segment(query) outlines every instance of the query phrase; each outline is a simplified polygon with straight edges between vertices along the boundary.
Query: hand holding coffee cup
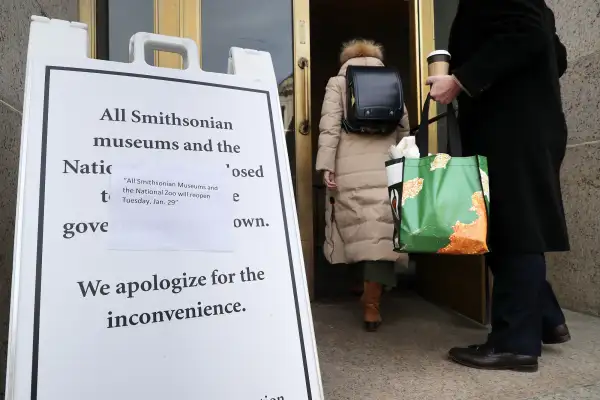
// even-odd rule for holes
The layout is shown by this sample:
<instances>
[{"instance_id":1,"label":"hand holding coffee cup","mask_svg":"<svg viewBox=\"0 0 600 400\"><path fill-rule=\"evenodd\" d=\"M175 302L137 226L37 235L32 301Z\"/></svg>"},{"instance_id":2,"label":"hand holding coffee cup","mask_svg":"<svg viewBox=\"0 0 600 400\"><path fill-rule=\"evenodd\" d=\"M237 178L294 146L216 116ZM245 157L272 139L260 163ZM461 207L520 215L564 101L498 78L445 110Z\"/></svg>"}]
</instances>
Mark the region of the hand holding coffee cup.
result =
<instances>
[{"instance_id":1,"label":"hand holding coffee cup","mask_svg":"<svg viewBox=\"0 0 600 400\"><path fill-rule=\"evenodd\" d=\"M449 64L451 57L450 53L445 50L436 50L432 52L427 56L428 70L429 76L449 75Z\"/></svg>"}]
</instances>

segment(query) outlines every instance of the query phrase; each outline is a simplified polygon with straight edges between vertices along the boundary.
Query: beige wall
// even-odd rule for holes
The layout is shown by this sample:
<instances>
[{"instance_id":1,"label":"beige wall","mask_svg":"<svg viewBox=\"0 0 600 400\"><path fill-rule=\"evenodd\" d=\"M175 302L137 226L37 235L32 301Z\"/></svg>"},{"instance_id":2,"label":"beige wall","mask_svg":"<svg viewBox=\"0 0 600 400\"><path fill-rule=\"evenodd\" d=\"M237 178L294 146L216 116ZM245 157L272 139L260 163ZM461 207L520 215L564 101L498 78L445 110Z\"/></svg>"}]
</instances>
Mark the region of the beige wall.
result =
<instances>
[{"instance_id":1,"label":"beige wall","mask_svg":"<svg viewBox=\"0 0 600 400\"><path fill-rule=\"evenodd\" d=\"M40 9L34 0L0 0L0 399L4 399L6 357L12 263L12 257L16 188L17 184L21 118L20 111L22 107L24 72L30 15L41 15ZM77 0L39 0L47 14L55 18L73 20L77 20Z\"/></svg>"},{"instance_id":2,"label":"beige wall","mask_svg":"<svg viewBox=\"0 0 600 400\"><path fill-rule=\"evenodd\" d=\"M564 106L569 132L569 146L563 167L562 180L565 205L571 240L572 252L548 255L549 267L548 275L554 286L563 307L600 316L600 3L596 0L547 0L548 5L555 11L558 33L568 49L569 67L561 82Z\"/></svg>"}]
</instances>

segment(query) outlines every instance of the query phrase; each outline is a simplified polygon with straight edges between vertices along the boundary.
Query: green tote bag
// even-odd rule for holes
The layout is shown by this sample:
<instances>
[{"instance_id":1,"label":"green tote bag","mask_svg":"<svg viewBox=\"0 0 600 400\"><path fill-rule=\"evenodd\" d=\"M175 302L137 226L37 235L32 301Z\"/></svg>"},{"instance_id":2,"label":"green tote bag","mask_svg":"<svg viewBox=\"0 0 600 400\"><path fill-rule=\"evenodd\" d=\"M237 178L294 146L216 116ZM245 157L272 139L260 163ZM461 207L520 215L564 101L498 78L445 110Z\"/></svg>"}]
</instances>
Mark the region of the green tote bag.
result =
<instances>
[{"instance_id":1,"label":"green tote bag","mask_svg":"<svg viewBox=\"0 0 600 400\"><path fill-rule=\"evenodd\" d=\"M419 158L403 158L386 161L389 194L395 226L393 241L395 251L405 253L447 254L454 255L480 255L489 252L488 240L489 203L490 199L487 161L486 157L480 156L462 157L462 147L454 107L450 104L447 111L448 152ZM423 108L420 127L416 135L416 142L421 155L428 154L428 118L431 99L428 95Z\"/></svg>"}]
</instances>

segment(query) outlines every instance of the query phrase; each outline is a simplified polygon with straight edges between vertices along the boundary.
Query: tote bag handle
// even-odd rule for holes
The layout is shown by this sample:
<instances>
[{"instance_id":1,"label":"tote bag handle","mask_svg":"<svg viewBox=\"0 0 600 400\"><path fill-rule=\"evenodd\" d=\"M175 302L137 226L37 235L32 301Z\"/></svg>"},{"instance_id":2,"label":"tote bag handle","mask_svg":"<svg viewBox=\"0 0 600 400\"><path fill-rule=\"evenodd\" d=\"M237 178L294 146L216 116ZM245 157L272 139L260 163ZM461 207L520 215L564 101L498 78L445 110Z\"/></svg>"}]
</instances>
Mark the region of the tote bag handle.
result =
<instances>
[{"instance_id":1,"label":"tote bag handle","mask_svg":"<svg viewBox=\"0 0 600 400\"><path fill-rule=\"evenodd\" d=\"M447 154L448 154L454 157L462 157L462 146L455 109L452 103L450 103L446 114L447 122L447 131L448 143ZM428 127L430 123L429 118L428 120L430 105L432 99L429 93L423 106L419 128L416 134L416 142L422 157L426 156L428 153L428 146L429 140Z\"/></svg>"}]
</instances>

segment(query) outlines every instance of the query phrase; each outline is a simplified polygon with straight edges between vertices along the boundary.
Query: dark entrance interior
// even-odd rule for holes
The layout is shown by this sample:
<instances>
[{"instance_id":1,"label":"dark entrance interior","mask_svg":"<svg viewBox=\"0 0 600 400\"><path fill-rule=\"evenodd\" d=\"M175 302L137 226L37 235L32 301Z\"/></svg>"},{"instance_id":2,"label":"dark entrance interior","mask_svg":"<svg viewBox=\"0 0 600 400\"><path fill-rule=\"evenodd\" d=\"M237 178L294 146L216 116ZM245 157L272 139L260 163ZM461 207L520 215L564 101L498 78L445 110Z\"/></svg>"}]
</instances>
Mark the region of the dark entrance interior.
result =
<instances>
[{"instance_id":1,"label":"dark entrance interior","mask_svg":"<svg viewBox=\"0 0 600 400\"><path fill-rule=\"evenodd\" d=\"M318 136L318 125L326 84L329 78L337 74L340 67L339 56L342 43L355 38L371 39L383 45L386 65L396 67L401 73L406 100L411 98L410 70L411 66L410 52L409 5L406 1L372 0L367 3L363 1L349 0L342 3L336 0L313 0L310 7L311 33L311 87L313 143L313 160L316 156ZM331 266L325 259L322 246L325 239L325 188L320 174L315 173L313 179L315 211L314 215L315 259L315 296L317 300L345 297L349 294L349 289L355 282L360 283L360 276L356 276L353 266ZM399 276L404 284L410 284L412 275L404 273Z\"/></svg>"},{"instance_id":2,"label":"dark entrance interior","mask_svg":"<svg viewBox=\"0 0 600 400\"><path fill-rule=\"evenodd\" d=\"M368 2L356 0L348 0L342 3L337 0L312 0L310 5L311 31L311 81L313 160L316 155L318 136L318 124L327 79L339 71L339 54L342 43L355 38L373 39L383 45L386 65L398 68L403 80L404 92L412 128L417 125L417 98L413 89L418 86L413 77L417 63L411 48L414 40L411 34L411 9L409 1L387 0L372 0ZM428 300L454 310L480 323L485 323L489 315L489 278L481 257L423 255L410 257L415 269L398 268L399 290L413 289ZM325 260L322 247L325 237L324 217L325 203L325 189L320 174L313 174L315 261L315 298L319 300L345 298L350 292L350 288L362 281L352 266L332 266ZM438 48L446 48L450 25L457 1L436 0L435 36ZM445 146L444 133L440 131L439 146ZM440 122L439 129L445 125Z\"/></svg>"}]
</instances>

